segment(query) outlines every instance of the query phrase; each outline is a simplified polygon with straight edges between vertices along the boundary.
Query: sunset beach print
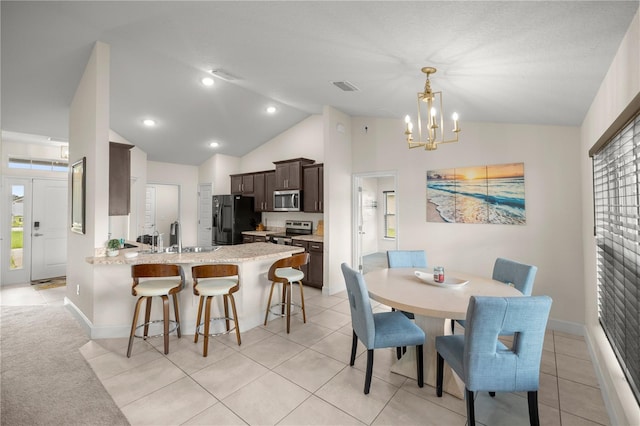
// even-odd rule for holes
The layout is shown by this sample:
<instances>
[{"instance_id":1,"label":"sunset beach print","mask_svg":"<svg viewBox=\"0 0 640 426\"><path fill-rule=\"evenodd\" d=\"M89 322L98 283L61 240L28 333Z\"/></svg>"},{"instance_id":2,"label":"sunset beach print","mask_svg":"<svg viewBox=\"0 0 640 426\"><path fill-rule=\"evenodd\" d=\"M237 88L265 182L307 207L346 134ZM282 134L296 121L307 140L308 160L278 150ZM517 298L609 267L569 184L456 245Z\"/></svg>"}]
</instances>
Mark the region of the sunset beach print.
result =
<instances>
[{"instance_id":1,"label":"sunset beach print","mask_svg":"<svg viewBox=\"0 0 640 426\"><path fill-rule=\"evenodd\" d=\"M508 224L519 225L526 224L525 207L524 163L507 164L446 169L427 171L427 222L498 224Z\"/></svg>"}]
</instances>

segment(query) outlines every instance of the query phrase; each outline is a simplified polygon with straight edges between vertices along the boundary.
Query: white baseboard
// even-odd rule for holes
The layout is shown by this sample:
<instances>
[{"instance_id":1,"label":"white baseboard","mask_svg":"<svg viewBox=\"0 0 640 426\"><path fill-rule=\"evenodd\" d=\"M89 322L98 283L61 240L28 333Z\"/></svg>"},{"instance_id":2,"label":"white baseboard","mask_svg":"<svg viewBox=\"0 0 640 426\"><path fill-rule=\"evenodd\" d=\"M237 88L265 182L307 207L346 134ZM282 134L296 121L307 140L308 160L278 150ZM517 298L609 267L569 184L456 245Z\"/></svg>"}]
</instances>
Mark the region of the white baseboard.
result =
<instances>
[{"instance_id":1,"label":"white baseboard","mask_svg":"<svg viewBox=\"0 0 640 426\"><path fill-rule=\"evenodd\" d=\"M554 331L558 331L574 335L581 336L585 336L585 328L584 324L575 323L566 321L559 320L549 319L547 324L547 328Z\"/></svg>"}]
</instances>

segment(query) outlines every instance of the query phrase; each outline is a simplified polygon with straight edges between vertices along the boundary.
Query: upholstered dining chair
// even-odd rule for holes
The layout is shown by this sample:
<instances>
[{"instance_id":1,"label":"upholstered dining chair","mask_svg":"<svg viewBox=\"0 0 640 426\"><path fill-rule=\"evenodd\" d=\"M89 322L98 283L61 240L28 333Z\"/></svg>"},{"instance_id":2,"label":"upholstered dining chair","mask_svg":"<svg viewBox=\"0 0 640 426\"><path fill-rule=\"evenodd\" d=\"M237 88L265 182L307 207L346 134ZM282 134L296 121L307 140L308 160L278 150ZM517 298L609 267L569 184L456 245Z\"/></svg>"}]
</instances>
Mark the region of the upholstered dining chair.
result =
<instances>
[{"instance_id":1,"label":"upholstered dining chair","mask_svg":"<svg viewBox=\"0 0 640 426\"><path fill-rule=\"evenodd\" d=\"M409 267L423 268L427 268L427 258L424 250L389 250L387 253L388 268L411 268Z\"/></svg>"},{"instance_id":2,"label":"upholstered dining chair","mask_svg":"<svg viewBox=\"0 0 640 426\"><path fill-rule=\"evenodd\" d=\"M475 425L474 400L474 391L489 391L492 396L497 392L528 392L530 425L539 425L538 404L539 375L545 331L552 300L547 296L517 297L490 297L472 296L467 310L465 335L436 336L437 364L436 393L438 397L442 397L443 369L445 361L464 382L468 421L469 426ZM499 335L514 334L512 346L508 347L498 340Z\"/></svg>"},{"instance_id":3,"label":"upholstered dining chair","mask_svg":"<svg viewBox=\"0 0 640 426\"><path fill-rule=\"evenodd\" d=\"M534 266L503 258L497 258L494 265L492 279L503 282L508 285L512 285L524 295L531 296L537 270L538 268ZM457 320L451 322L451 332L454 333L455 323L465 326L465 320Z\"/></svg>"},{"instance_id":4,"label":"upholstered dining chair","mask_svg":"<svg viewBox=\"0 0 640 426\"><path fill-rule=\"evenodd\" d=\"M425 332L399 311L375 313L372 310L365 281L362 274L350 268L346 263L342 263L341 268L345 280L351 315L353 334L350 365L354 366L358 339L367 347L367 363L364 390L364 394L368 394L370 390L374 356L374 349L404 346L416 346L417 381L419 387L423 387L424 382L423 369L423 347L425 340Z\"/></svg>"},{"instance_id":5,"label":"upholstered dining chair","mask_svg":"<svg viewBox=\"0 0 640 426\"><path fill-rule=\"evenodd\" d=\"M389 250L387 253L388 268L409 268L413 267L418 268L427 268L427 257L424 250ZM396 350L397 359L400 359L403 353L406 352L406 347L400 348L399 346ZM400 311L410 319L416 319L413 313L405 311ZM396 309L392 308L392 312Z\"/></svg>"}]
</instances>

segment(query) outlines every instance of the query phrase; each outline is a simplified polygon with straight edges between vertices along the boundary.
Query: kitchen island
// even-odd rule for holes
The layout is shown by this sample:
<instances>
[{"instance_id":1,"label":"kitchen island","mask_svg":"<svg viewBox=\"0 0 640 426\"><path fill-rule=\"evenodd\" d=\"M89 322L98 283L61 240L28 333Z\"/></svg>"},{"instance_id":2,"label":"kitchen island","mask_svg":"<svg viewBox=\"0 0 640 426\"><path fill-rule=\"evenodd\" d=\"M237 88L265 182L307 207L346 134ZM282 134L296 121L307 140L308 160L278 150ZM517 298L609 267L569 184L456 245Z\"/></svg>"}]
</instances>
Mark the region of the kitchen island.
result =
<instances>
[{"instance_id":1,"label":"kitchen island","mask_svg":"<svg viewBox=\"0 0 640 426\"><path fill-rule=\"evenodd\" d=\"M90 337L97 338L128 337L135 305L137 298L131 294L132 281L130 265L145 263L174 263L183 266L186 281L185 288L178 294L182 334L192 335L195 329L198 301L198 297L193 294L191 267L199 264L222 263L231 263L239 266L240 290L234 294L237 307L240 331L244 332L263 323L270 284L267 278L267 272L272 263L279 259L304 251L304 248L266 243L251 243L228 246L222 246L213 251L192 253L147 253L137 248L121 250L119 255L114 257L100 256L89 257L85 260L94 270L94 286L90 297L92 301L91 312L84 312L76 306L72 304L88 328ZM154 300L152 318L162 318L161 303ZM219 316L222 298L219 297L211 318ZM129 258L127 253L138 253L137 256Z\"/></svg>"}]
</instances>

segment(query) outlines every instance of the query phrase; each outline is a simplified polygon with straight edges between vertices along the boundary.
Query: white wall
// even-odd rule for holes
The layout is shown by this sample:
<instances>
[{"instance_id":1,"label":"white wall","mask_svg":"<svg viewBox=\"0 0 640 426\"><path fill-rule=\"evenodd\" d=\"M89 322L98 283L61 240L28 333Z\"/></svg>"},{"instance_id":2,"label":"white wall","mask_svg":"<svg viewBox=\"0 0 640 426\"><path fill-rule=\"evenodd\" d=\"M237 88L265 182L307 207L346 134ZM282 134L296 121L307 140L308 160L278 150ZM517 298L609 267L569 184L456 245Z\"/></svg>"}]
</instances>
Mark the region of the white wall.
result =
<instances>
[{"instance_id":1,"label":"white wall","mask_svg":"<svg viewBox=\"0 0 640 426\"><path fill-rule=\"evenodd\" d=\"M352 213L352 122L351 117L329 106L324 106L323 112L324 162L324 226L325 230L323 247L324 253L324 294L334 294L345 289L344 279L340 267L342 261L352 265L352 225L351 221Z\"/></svg>"},{"instance_id":2,"label":"white wall","mask_svg":"<svg viewBox=\"0 0 640 426\"><path fill-rule=\"evenodd\" d=\"M32 143L17 141L3 136L2 141L2 176L44 177L58 179L65 174L60 172L56 172L36 170L13 169L8 167L8 159L12 157L30 159L53 160L58 160L67 163L68 159L61 158L61 147L57 145Z\"/></svg>"},{"instance_id":3,"label":"white wall","mask_svg":"<svg viewBox=\"0 0 640 426\"><path fill-rule=\"evenodd\" d=\"M69 232L67 242L67 282L66 295L85 315L91 321L94 314L93 298L94 284L93 267L84 261L87 256L93 255L95 248L103 245L108 232L108 181L109 167L107 162L102 160L109 157L109 63L110 53L109 46L97 41L71 103L69 121L69 159L72 163L86 156L86 203L85 235ZM69 204L69 216L72 208Z\"/></svg>"},{"instance_id":4,"label":"white wall","mask_svg":"<svg viewBox=\"0 0 640 426\"><path fill-rule=\"evenodd\" d=\"M460 142L442 146L431 152L418 149L409 150L404 139L402 120L367 118L353 118L353 171L362 173L380 170L398 170L397 202L398 208L398 243L400 249L425 249L430 263L442 265L451 270L459 270L486 276L491 275L494 262L497 257L506 257L536 265L539 269L533 294L549 294L554 300L551 317L572 330L584 323L584 313L580 217L579 129L570 127L480 123L464 123ZM426 171L432 169L509 163L524 162L527 224L521 226L501 225L427 223L426 218Z\"/></svg>"},{"instance_id":5,"label":"white wall","mask_svg":"<svg viewBox=\"0 0 640 426\"><path fill-rule=\"evenodd\" d=\"M241 173L240 171L241 159L238 157L229 156L221 154L215 154L201 165L198 167L198 175L199 183L211 183L213 194L230 194L230 180L229 175Z\"/></svg>"},{"instance_id":6,"label":"white wall","mask_svg":"<svg viewBox=\"0 0 640 426\"><path fill-rule=\"evenodd\" d=\"M317 163L323 163L325 156L323 134L323 115L312 115L254 150L242 157L241 164L240 173L251 172L275 169L274 161L278 161L296 158L306 158L314 160Z\"/></svg>"},{"instance_id":7,"label":"white wall","mask_svg":"<svg viewBox=\"0 0 640 426\"><path fill-rule=\"evenodd\" d=\"M180 186L180 221L182 236L182 242L184 246L192 246L197 244L197 209L198 197L197 193L198 189L198 167L194 166L160 162L147 161L147 183L174 184ZM165 236L165 244L168 244L168 236Z\"/></svg>"},{"instance_id":8,"label":"white wall","mask_svg":"<svg viewBox=\"0 0 640 426\"><path fill-rule=\"evenodd\" d=\"M584 280L582 291L585 295L586 321L586 334L596 366L604 399L608 409L612 424L635 425L640 424L640 409L626 381L607 340L598 322L597 305L596 261L596 247L593 232L594 221L593 208L592 163L588 156L588 151L640 91L640 15L636 14L582 125L581 142L579 157L581 168L582 221Z\"/></svg>"}]
</instances>

